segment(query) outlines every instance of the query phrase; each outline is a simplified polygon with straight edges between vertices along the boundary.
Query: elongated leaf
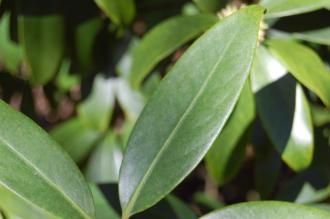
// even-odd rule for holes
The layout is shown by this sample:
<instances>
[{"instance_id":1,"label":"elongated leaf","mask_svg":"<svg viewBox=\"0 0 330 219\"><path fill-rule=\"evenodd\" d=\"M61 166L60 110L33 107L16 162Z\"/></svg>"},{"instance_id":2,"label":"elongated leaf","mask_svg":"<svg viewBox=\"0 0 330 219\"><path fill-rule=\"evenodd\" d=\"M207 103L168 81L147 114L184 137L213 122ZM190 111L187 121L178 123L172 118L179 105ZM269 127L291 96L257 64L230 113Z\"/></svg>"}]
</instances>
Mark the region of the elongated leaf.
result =
<instances>
[{"instance_id":1,"label":"elongated leaf","mask_svg":"<svg viewBox=\"0 0 330 219\"><path fill-rule=\"evenodd\" d=\"M223 219L227 218L234 219L280 219L291 219L295 218L304 219L326 219L330 217L330 213L326 211L321 210L314 208L285 202L267 201L262 202L253 202L238 204L225 208L222 210L216 211L200 218L201 219Z\"/></svg>"},{"instance_id":2,"label":"elongated leaf","mask_svg":"<svg viewBox=\"0 0 330 219\"><path fill-rule=\"evenodd\" d=\"M118 181L119 171L122 159L122 153L121 149L118 145L115 134L109 133L102 142L98 145L93 153L90 158L87 167L86 176L89 181L97 183L113 183Z\"/></svg>"},{"instance_id":3,"label":"elongated leaf","mask_svg":"<svg viewBox=\"0 0 330 219\"><path fill-rule=\"evenodd\" d=\"M0 100L0 167L0 207L24 218L94 218L94 212L93 201L86 184L80 172L68 155L39 127L26 117L12 109Z\"/></svg>"},{"instance_id":4,"label":"elongated leaf","mask_svg":"<svg viewBox=\"0 0 330 219\"><path fill-rule=\"evenodd\" d=\"M308 12L317 10L329 5L329 0L263 0L259 3L267 9L266 19L267 18L282 17L287 16L305 13Z\"/></svg>"},{"instance_id":5,"label":"elongated leaf","mask_svg":"<svg viewBox=\"0 0 330 219\"><path fill-rule=\"evenodd\" d=\"M105 131L108 127L111 119L114 106L115 97L114 94L114 79L106 79L101 76L95 77L95 79L91 93L85 101L78 106L78 114L81 119L89 128L101 131Z\"/></svg>"},{"instance_id":6,"label":"elongated leaf","mask_svg":"<svg viewBox=\"0 0 330 219\"><path fill-rule=\"evenodd\" d=\"M234 177L240 168L244 160L246 140L243 136L247 130L255 116L255 112L253 95L248 81L242 91L241 95L233 112L229 118L223 130L217 138L211 148L207 154L205 161L206 161L206 166L208 171L218 184L222 185L227 182Z\"/></svg>"},{"instance_id":7,"label":"elongated leaf","mask_svg":"<svg viewBox=\"0 0 330 219\"><path fill-rule=\"evenodd\" d=\"M217 17L210 15L196 15L194 16L181 16L172 18L163 22L147 33L133 53L133 60L131 72L129 75L129 80L133 87L137 88L150 71L155 67L157 63L172 53L180 46L196 37L216 23Z\"/></svg>"},{"instance_id":8,"label":"elongated leaf","mask_svg":"<svg viewBox=\"0 0 330 219\"><path fill-rule=\"evenodd\" d=\"M74 161L78 163L85 159L88 154L101 136L102 135L98 131L92 130L86 127L82 121L78 118L73 118L59 125L52 129L50 133L53 138L64 148Z\"/></svg>"},{"instance_id":9,"label":"elongated leaf","mask_svg":"<svg viewBox=\"0 0 330 219\"><path fill-rule=\"evenodd\" d=\"M330 27L325 28L319 29L317 30L309 31L293 33L293 37L304 40L312 42L321 44L328 45L330 46Z\"/></svg>"},{"instance_id":10,"label":"elongated leaf","mask_svg":"<svg viewBox=\"0 0 330 219\"><path fill-rule=\"evenodd\" d=\"M233 109L248 75L257 43L257 37L259 29L259 23L262 17L263 9L257 5L245 8L223 20L194 43L175 65L169 74L161 83L158 89L150 99L143 111L131 135L125 153L120 176L119 190L124 219L149 207L157 202L168 193L191 172L200 161L213 143Z\"/></svg>"},{"instance_id":11,"label":"elongated leaf","mask_svg":"<svg viewBox=\"0 0 330 219\"><path fill-rule=\"evenodd\" d=\"M112 21L117 25L128 25L133 19L135 15L135 7L134 0L95 0L96 3Z\"/></svg>"},{"instance_id":12,"label":"elongated leaf","mask_svg":"<svg viewBox=\"0 0 330 219\"><path fill-rule=\"evenodd\" d=\"M64 29L63 18L58 15L32 16L24 16L26 15L18 17L19 35L20 42L23 48L23 52L31 73L31 82L35 84L45 84L51 79L59 68L64 50Z\"/></svg>"},{"instance_id":13,"label":"elongated leaf","mask_svg":"<svg viewBox=\"0 0 330 219\"><path fill-rule=\"evenodd\" d=\"M217 12L215 11L219 10L221 2L224 2L221 0L193 0L200 10L204 12Z\"/></svg>"},{"instance_id":14,"label":"elongated leaf","mask_svg":"<svg viewBox=\"0 0 330 219\"><path fill-rule=\"evenodd\" d=\"M292 75L304 85L311 90L317 94L327 106L330 106L330 73L326 70L325 66L322 61L319 57L314 51L307 47L296 42L288 40L277 39L273 39L267 42L269 48L272 53L288 70Z\"/></svg>"},{"instance_id":15,"label":"elongated leaf","mask_svg":"<svg viewBox=\"0 0 330 219\"><path fill-rule=\"evenodd\" d=\"M261 47L258 50L254 67L252 71L253 84L254 89L257 93L256 96L257 110L263 125L269 137L276 149L281 155L282 159L293 169L297 171L301 170L309 166L312 160L313 149L314 145L313 136L313 129L310 109L306 98L301 87L288 75L281 78L274 82L272 81L274 77L273 74L278 75L277 68L266 67L274 62L273 57L269 54L265 48ZM268 80L269 84L265 84Z\"/></svg>"}]
</instances>

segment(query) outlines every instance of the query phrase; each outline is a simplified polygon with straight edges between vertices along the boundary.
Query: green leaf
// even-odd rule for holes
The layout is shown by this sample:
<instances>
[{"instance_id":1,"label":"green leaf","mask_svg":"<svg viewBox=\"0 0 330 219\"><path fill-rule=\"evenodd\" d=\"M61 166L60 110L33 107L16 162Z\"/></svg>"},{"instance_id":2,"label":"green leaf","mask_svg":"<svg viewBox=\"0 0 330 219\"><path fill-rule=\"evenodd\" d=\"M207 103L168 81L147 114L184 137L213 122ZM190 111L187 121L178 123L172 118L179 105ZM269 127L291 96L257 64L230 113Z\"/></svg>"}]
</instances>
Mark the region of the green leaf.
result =
<instances>
[{"instance_id":1,"label":"green leaf","mask_svg":"<svg viewBox=\"0 0 330 219\"><path fill-rule=\"evenodd\" d=\"M330 46L330 27L326 27L321 29L309 31L293 33L292 36L295 38L311 42L321 44Z\"/></svg>"},{"instance_id":2,"label":"green leaf","mask_svg":"<svg viewBox=\"0 0 330 219\"><path fill-rule=\"evenodd\" d=\"M104 132L108 128L112 115L114 107L115 97L114 89L115 84L113 79L106 79L102 76L97 76L93 84L92 90L90 94L87 99L78 106L78 114L81 119L87 127Z\"/></svg>"},{"instance_id":3,"label":"green leaf","mask_svg":"<svg viewBox=\"0 0 330 219\"><path fill-rule=\"evenodd\" d=\"M208 12L213 13L218 11L216 10L219 10L222 1L224 0L193 0L200 10L204 12Z\"/></svg>"},{"instance_id":4,"label":"green leaf","mask_svg":"<svg viewBox=\"0 0 330 219\"><path fill-rule=\"evenodd\" d=\"M313 105L311 106L312 112L313 122L315 126L319 127L328 124L326 123L330 123L330 110L317 105Z\"/></svg>"},{"instance_id":5,"label":"green leaf","mask_svg":"<svg viewBox=\"0 0 330 219\"><path fill-rule=\"evenodd\" d=\"M18 21L18 29L20 42L23 48L23 54L30 71L31 82L34 84L45 84L54 76L60 66L64 50L64 22L62 17L58 15L32 16L25 16L19 16Z\"/></svg>"},{"instance_id":6,"label":"green leaf","mask_svg":"<svg viewBox=\"0 0 330 219\"><path fill-rule=\"evenodd\" d=\"M134 18L135 14L135 7L134 0L95 0L95 2L103 11L112 21L114 23L117 25L129 25Z\"/></svg>"},{"instance_id":7,"label":"green leaf","mask_svg":"<svg viewBox=\"0 0 330 219\"><path fill-rule=\"evenodd\" d=\"M220 219L224 218L237 219L280 219L299 219L326 219L330 217L330 214L326 211L325 211L310 207L285 202L267 201L262 202L255 202L243 203L230 206L218 211L216 211L200 218L201 219Z\"/></svg>"},{"instance_id":8,"label":"green leaf","mask_svg":"<svg viewBox=\"0 0 330 219\"><path fill-rule=\"evenodd\" d=\"M329 0L261 0L260 5L264 6L267 10L266 18L282 17L305 13L317 10L329 5Z\"/></svg>"},{"instance_id":9,"label":"green leaf","mask_svg":"<svg viewBox=\"0 0 330 219\"><path fill-rule=\"evenodd\" d=\"M0 101L0 167L0 208L4 209L24 218L86 218L84 219L94 218L94 212L93 201L87 185L78 169L66 153L39 127L26 117Z\"/></svg>"},{"instance_id":10,"label":"green leaf","mask_svg":"<svg viewBox=\"0 0 330 219\"><path fill-rule=\"evenodd\" d=\"M118 181L119 171L122 160L122 152L117 142L116 137L113 133L108 133L104 140L97 146L95 150L92 154L87 165L86 177L89 181L97 183L112 183Z\"/></svg>"},{"instance_id":11,"label":"green leaf","mask_svg":"<svg viewBox=\"0 0 330 219\"><path fill-rule=\"evenodd\" d=\"M90 184L90 188L92 193L95 205L96 219L120 219L119 215L116 212L109 204L108 202L96 184Z\"/></svg>"},{"instance_id":12,"label":"green leaf","mask_svg":"<svg viewBox=\"0 0 330 219\"><path fill-rule=\"evenodd\" d=\"M70 71L71 61L67 58L63 60L59 70L58 74L55 81L56 85L59 89L60 90L64 92L68 92L72 87L79 84L81 80L81 79L80 75L70 74Z\"/></svg>"},{"instance_id":13,"label":"green leaf","mask_svg":"<svg viewBox=\"0 0 330 219\"><path fill-rule=\"evenodd\" d=\"M74 118L62 123L51 130L50 134L67 152L76 163L79 163L84 160L98 140L102 136L98 131L92 130L86 127L84 123L78 118Z\"/></svg>"},{"instance_id":14,"label":"green leaf","mask_svg":"<svg viewBox=\"0 0 330 219\"><path fill-rule=\"evenodd\" d=\"M217 138L208 153L205 160L207 169L209 173L212 177L219 185L223 185L230 180L236 175L240 168L244 160L245 154L246 138L245 134L248 128L253 120L255 116L254 100L252 92L248 81L242 91L241 95L233 112L229 118L222 132Z\"/></svg>"},{"instance_id":15,"label":"green leaf","mask_svg":"<svg viewBox=\"0 0 330 219\"><path fill-rule=\"evenodd\" d=\"M257 42L257 37L259 29L259 23L263 14L263 9L257 5L245 8L223 20L212 28L194 43L180 59L161 83L158 89L150 99L139 118L131 135L125 153L120 175L119 190L124 219L153 205L168 193L190 173L201 160L218 135L233 109L249 73Z\"/></svg>"},{"instance_id":16,"label":"green leaf","mask_svg":"<svg viewBox=\"0 0 330 219\"><path fill-rule=\"evenodd\" d=\"M139 87L143 80L154 67L163 59L169 55L182 45L195 38L218 21L217 16L201 14L200 15L190 16L180 16L172 18L161 23L147 33L137 47L133 52L133 61L131 71L128 77L130 83L135 88Z\"/></svg>"},{"instance_id":17,"label":"green leaf","mask_svg":"<svg viewBox=\"0 0 330 219\"><path fill-rule=\"evenodd\" d=\"M295 78L312 91L316 93L327 106L330 106L330 72L326 68L324 64L318 55L311 49L305 46L294 41L287 40L283 39L272 39L267 42L269 48L272 53L288 70Z\"/></svg>"},{"instance_id":18,"label":"green leaf","mask_svg":"<svg viewBox=\"0 0 330 219\"><path fill-rule=\"evenodd\" d=\"M5 67L8 70L12 73L17 73L20 64L22 60L22 53L21 49L18 44L17 44L10 39L10 13L7 12L2 15L0 22L0 59L2 63Z\"/></svg>"},{"instance_id":19,"label":"green leaf","mask_svg":"<svg viewBox=\"0 0 330 219\"><path fill-rule=\"evenodd\" d=\"M206 212L209 212L216 209L220 209L220 208L224 207L224 204L220 202L215 198L210 196L203 192L196 192L193 196L193 200L204 212L204 208Z\"/></svg>"},{"instance_id":20,"label":"green leaf","mask_svg":"<svg viewBox=\"0 0 330 219\"><path fill-rule=\"evenodd\" d=\"M283 73L283 69L269 53L264 47L260 47L257 52L255 63L252 72L252 76L253 88L256 93L256 98L257 110L264 128L276 149L281 155L282 159L295 171L299 171L309 166L312 160L314 144L313 137L313 129L311 115L308 102L301 87L295 83L294 79L287 75L278 79L276 78Z\"/></svg>"}]
</instances>

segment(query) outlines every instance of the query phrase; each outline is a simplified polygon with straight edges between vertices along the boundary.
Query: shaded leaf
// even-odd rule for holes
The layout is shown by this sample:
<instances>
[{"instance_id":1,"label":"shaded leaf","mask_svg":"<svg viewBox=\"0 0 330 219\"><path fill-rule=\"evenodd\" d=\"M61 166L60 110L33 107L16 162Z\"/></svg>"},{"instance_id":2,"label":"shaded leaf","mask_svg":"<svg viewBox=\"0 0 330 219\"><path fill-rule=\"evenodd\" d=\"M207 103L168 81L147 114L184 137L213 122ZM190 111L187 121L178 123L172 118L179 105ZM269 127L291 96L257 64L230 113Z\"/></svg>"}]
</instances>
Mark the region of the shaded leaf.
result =
<instances>
[{"instance_id":1,"label":"shaded leaf","mask_svg":"<svg viewBox=\"0 0 330 219\"><path fill-rule=\"evenodd\" d=\"M303 40L320 44L328 45L329 47L330 43L330 27L325 27L327 28L324 28L316 30L301 32L293 33L293 35L292 36L298 39L299 39Z\"/></svg>"},{"instance_id":2,"label":"shaded leaf","mask_svg":"<svg viewBox=\"0 0 330 219\"><path fill-rule=\"evenodd\" d=\"M217 11L220 7L222 0L193 0L200 10L204 12L208 12L213 13Z\"/></svg>"}]
</instances>

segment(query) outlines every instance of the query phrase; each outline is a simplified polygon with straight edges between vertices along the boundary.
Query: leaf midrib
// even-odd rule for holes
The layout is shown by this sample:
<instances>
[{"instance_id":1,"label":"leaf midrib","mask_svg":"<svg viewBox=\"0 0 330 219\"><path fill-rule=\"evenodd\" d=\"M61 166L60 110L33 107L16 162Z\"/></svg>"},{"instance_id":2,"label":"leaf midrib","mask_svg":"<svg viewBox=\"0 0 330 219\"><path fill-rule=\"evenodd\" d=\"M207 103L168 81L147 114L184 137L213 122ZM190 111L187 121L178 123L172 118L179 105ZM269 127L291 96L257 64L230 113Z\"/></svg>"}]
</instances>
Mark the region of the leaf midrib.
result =
<instances>
[{"instance_id":1,"label":"leaf midrib","mask_svg":"<svg viewBox=\"0 0 330 219\"><path fill-rule=\"evenodd\" d=\"M41 178L43 178L48 185L53 188L61 194L64 198L66 200L72 205L74 209L76 209L79 214L83 216L83 218L88 219L91 217L85 213L73 200L57 187L57 185L50 180L47 176L43 174L43 172L32 163L22 154L13 147L15 146L13 146L1 136L0 137L0 142L3 142L4 145L15 154L26 164L37 172ZM29 203L33 203L33 205L37 205L30 201ZM42 209L47 212L49 212L45 209L41 208ZM8 186L5 187L8 188ZM25 197L24 200L26 200Z\"/></svg>"},{"instance_id":2,"label":"leaf midrib","mask_svg":"<svg viewBox=\"0 0 330 219\"><path fill-rule=\"evenodd\" d=\"M195 105L197 101L207 86L210 80L214 74L217 68L222 61L228 49L229 49L237 35L239 31L239 30L240 29L236 30L229 42L223 51L221 55L221 56L212 69L210 74L207 77L198 91L196 95L192 100L183 114L161 147L161 148L151 163L145 174L140 181L140 182L135 191L131 197L124 212L124 215L128 215L130 212L136 201L138 196L142 189L145 183L149 177L152 171L162 156L163 152L167 151L166 150L169 146L172 140L175 135L176 131L180 128L184 121L186 117L190 112Z\"/></svg>"}]
</instances>

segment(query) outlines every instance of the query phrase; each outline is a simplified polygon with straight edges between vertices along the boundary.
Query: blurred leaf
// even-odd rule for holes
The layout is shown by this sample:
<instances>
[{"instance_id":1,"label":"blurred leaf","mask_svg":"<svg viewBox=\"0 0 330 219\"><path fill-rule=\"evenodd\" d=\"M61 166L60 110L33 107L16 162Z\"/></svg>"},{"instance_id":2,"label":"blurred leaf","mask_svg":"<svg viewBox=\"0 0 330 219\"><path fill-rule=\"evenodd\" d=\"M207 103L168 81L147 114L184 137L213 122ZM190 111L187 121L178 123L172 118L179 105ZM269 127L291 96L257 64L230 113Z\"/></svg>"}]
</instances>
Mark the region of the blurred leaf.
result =
<instances>
[{"instance_id":1,"label":"blurred leaf","mask_svg":"<svg viewBox=\"0 0 330 219\"><path fill-rule=\"evenodd\" d=\"M282 77L274 82L274 78L282 74L277 70L281 68L274 59L264 47L259 47L252 72L252 77L253 89L256 95L257 110L264 128L276 149L281 155L282 159L295 171L299 171L309 166L312 160L313 149L314 145L313 138L313 129L311 115L309 105L301 87L288 75Z\"/></svg>"},{"instance_id":2,"label":"blurred leaf","mask_svg":"<svg viewBox=\"0 0 330 219\"><path fill-rule=\"evenodd\" d=\"M240 97L236 105L223 130L217 138L208 152L205 160L207 169L209 173L216 182L220 185L222 185L231 180L237 173L241 167L245 157L246 136L244 136L252 122L255 116L255 109L253 95L248 81L244 87L240 95Z\"/></svg>"},{"instance_id":3,"label":"blurred leaf","mask_svg":"<svg viewBox=\"0 0 330 219\"><path fill-rule=\"evenodd\" d=\"M110 205L100 190L97 185L93 184L90 184L90 190L91 190L95 205L96 219L120 219L120 217Z\"/></svg>"},{"instance_id":4,"label":"blurred leaf","mask_svg":"<svg viewBox=\"0 0 330 219\"><path fill-rule=\"evenodd\" d=\"M224 0L193 0L200 10L204 12L208 12L213 13L218 11L220 7L221 3Z\"/></svg>"},{"instance_id":5,"label":"blurred leaf","mask_svg":"<svg viewBox=\"0 0 330 219\"><path fill-rule=\"evenodd\" d=\"M305 13L317 10L329 5L329 0L261 0L260 5L264 6L267 10L266 18L281 17L288 16Z\"/></svg>"},{"instance_id":6,"label":"blurred leaf","mask_svg":"<svg viewBox=\"0 0 330 219\"><path fill-rule=\"evenodd\" d=\"M34 84L45 84L54 76L60 66L64 50L64 22L62 17L58 15L36 16L27 16L23 15L18 17L19 35L20 43L23 48L23 52L30 71L31 82Z\"/></svg>"},{"instance_id":7,"label":"blurred leaf","mask_svg":"<svg viewBox=\"0 0 330 219\"><path fill-rule=\"evenodd\" d=\"M86 128L79 118L74 118L60 124L53 129L52 129L50 133L53 138L64 148L76 163L78 163L85 159L101 135L98 131Z\"/></svg>"},{"instance_id":8,"label":"blurred leaf","mask_svg":"<svg viewBox=\"0 0 330 219\"><path fill-rule=\"evenodd\" d=\"M95 0L96 3L103 11L112 21L114 23L117 25L129 25L134 18L135 14L135 7L134 0Z\"/></svg>"},{"instance_id":9,"label":"blurred leaf","mask_svg":"<svg viewBox=\"0 0 330 219\"><path fill-rule=\"evenodd\" d=\"M136 121L136 120L129 119L124 121L126 122L122 125L121 130L119 137L120 137L120 141L122 149L124 149L126 146L130 135L135 125Z\"/></svg>"},{"instance_id":10,"label":"blurred leaf","mask_svg":"<svg viewBox=\"0 0 330 219\"><path fill-rule=\"evenodd\" d=\"M116 137L113 133L108 133L101 143L97 146L91 156L87 165L86 174L86 178L90 181L96 183L109 183L118 182L119 171L122 159L122 152L117 142Z\"/></svg>"},{"instance_id":11,"label":"blurred leaf","mask_svg":"<svg viewBox=\"0 0 330 219\"><path fill-rule=\"evenodd\" d=\"M197 4L195 4L191 2L188 2L183 5L185 6L183 6L181 11L182 15L188 16L195 15L199 14L200 12L196 5Z\"/></svg>"},{"instance_id":12,"label":"blurred leaf","mask_svg":"<svg viewBox=\"0 0 330 219\"><path fill-rule=\"evenodd\" d=\"M56 84L57 86L61 91L65 92L69 91L72 87L78 84L81 80L81 79L78 75L70 74L70 67L71 63L69 59L63 59L62 63L59 70L58 74L56 78Z\"/></svg>"},{"instance_id":13,"label":"blurred leaf","mask_svg":"<svg viewBox=\"0 0 330 219\"><path fill-rule=\"evenodd\" d=\"M257 43L257 37L259 29L259 23L263 14L263 9L257 5L244 8L223 20L206 33L192 45L171 70L167 77L163 80L159 87L144 109L130 137L125 153L120 175L119 190L124 219L153 205L168 193L191 172L201 160L216 138L233 109L248 75Z\"/></svg>"},{"instance_id":14,"label":"blurred leaf","mask_svg":"<svg viewBox=\"0 0 330 219\"><path fill-rule=\"evenodd\" d=\"M330 211L330 204L328 203L319 203L315 204L309 204L308 206L316 208L323 210Z\"/></svg>"},{"instance_id":15,"label":"blurred leaf","mask_svg":"<svg viewBox=\"0 0 330 219\"><path fill-rule=\"evenodd\" d=\"M11 13L7 12L2 15L0 22L0 62L4 63L5 68L9 70L12 73L17 73L17 72L22 60L22 53L21 49L18 44L17 44L10 39L10 14Z\"/></svg>"},{"instance_id":16,"label":"blurred leaf","mask_svg":"<svg viewBox=\"0 0 330 219\"><path fill-rule=\"evenodd\" d=\"M296 42L287 40L279 39L273 39L266 42L269 46L270 50L279 61L284 65L285 65L289 72L299 81L308 88L317 94L327 106L330 106L330 73L326 69L324 64L318 55L311 49L303 45Z\"/></svg>"},{"instance_id":17,"label":"blurred leaf","mask_svg":"<svg viewBox=\"0 0 330 219\"><path fill-rule=\"evenodd\" d=\"M253 202L237 204L230 206L218 211L216 211L200 218L201 219L220 219L224 218L237 219L280 219L297 219L326 219L330 217L330 214L326 211L320 210L316 208L309 207L285 202L267 201L261 202Z\"/></svg>"},{"instance_id":18,"label":"blurred leaf","mask_svg":"<svg viewBox=\"0 0 330 219\"><path fill-rule=\"evenodd\" d=\"M220 208L224 207L224 204L220 202L214 198L207 195L206 193L202 192L196 192L193 197L193 201L200 207L203 209L206 208L205 211L210 212L208 211L212 211L216 209L220 209Z\"/></svg>"},{"instance_id":19,"label":"blurred leaf","mask_svg":"<svg viewBox=\"0 0 330 219\"><path fill-rule=\"evenodd\" d=\"M44 218L93 218L94 210L93 201L88 190L87 185L78 169L68 156L43 130L22 114L16 111L0 100L0 158L0 208L8 211L27 219Z\"/></svg>"},{"instance_id":20,"label":"blurred leaf","mask_svg":"<svg viewBox=\"0 0 330 219\"><path fill-rule=\"evenodd\" d=\"M322 44L330 46L330 27L325 27L327 28L324 28L316 30L301 32L293 33L293 35L292 36L298 39L299 39L315 43Z\"/></svg>"},{"instance_id":21,"label":"blurred leaf","mask_svg":"<svg viewBox=\"0 0 330 219\"><path fill-rule=\"evenodd\" d=\"M196 37L216 23L218 17L211 15L201 15L189 16L180 16L169 19L161 23L147 33L137 47L133 52L133 59L132 68L128 78L134 88L138 88L144 79L148 74L157 64L159 62L176 50L180 46Z\"/></svg>"},{"instance_id":22,"label":"blurred leaf","mask_svg":"<svg viewBox=\"0 0 330 219\"><path fill-rule=\"evenodd\" d=\"M91 93L89 95L86 100L83 101L78 107L78 114L82 121L88 127L92 129L98 130L102 132L106 131L112 118L112 114L114 109L115 97L115 90L114 92L116 82L112 79L107 79L102 76L97 76L94 81Z\"/></svg>"},{"instance_id":23,"label":"blurred leaf","mask_svg":"<svg viewBox=\"0 0 330 219\"><path fill-rule=\"evenodd\" d=\"M140 43L140 39L136 38L132 38L134 39L130 40L128 47L123 55L119 61L116 67L116 71L121 77L126 78L129 74L131 69L133 52L139 44Z\"/></svg>"},{"instance_id":24,"label":"blurred leaf","mask_svg":"<svg viewBox=\"0 0 330 219\"><path fill-rule=\"evenodd\" d=\"M312 108L312 113L313 121L314 125L320 127L318 126L322 126L328 123L330 123L330 111L327 109L316 105L312 105L311 110Z\"/></svg>"}]
</instances>

